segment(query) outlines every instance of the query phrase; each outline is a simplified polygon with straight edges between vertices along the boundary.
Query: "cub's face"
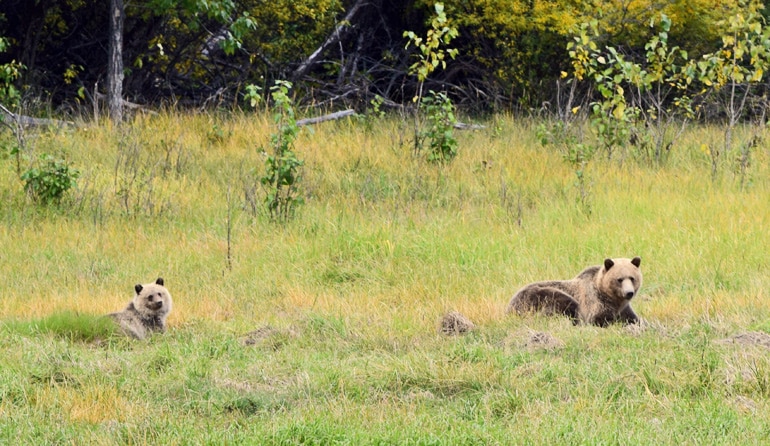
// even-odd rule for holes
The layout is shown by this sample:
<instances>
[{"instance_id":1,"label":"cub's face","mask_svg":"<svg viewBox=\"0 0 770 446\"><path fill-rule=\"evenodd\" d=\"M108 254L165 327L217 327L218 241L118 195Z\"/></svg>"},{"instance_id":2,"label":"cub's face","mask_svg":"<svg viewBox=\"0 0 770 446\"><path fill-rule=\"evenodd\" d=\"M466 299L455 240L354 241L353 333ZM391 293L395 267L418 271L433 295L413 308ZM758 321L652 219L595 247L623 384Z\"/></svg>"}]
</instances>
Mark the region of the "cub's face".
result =
<instances>
[{"instance_id":1,"label":"cub's face","mask_svg":"<svg viewBox=\"0 0 770 446\"><path fill-rule=\"evenodd\" d=\"M630 300L636 296L641 285L642 281L642 273L640 269L641 260L639 256L632 259L621 258L615 259L605 259L602 271L603 273L600 281L600 285L604 293L611 296L616 303L620 306L626 305Z\"/></svg>"},{"instance_id":2,"label":"cub's face","mask_svg":"<svg viewBox=\"0 0 770 446\"><path fill-rule=\"evenodd\" d=\"M142 284L135 285L136 295L133 300L134 306L139 312L147 315L162 316L166 315L171 311L172 303L170 294L164 286L164 282L162 278L158 278L155 283L142 285Z\"/></svg>"}]
</instances>

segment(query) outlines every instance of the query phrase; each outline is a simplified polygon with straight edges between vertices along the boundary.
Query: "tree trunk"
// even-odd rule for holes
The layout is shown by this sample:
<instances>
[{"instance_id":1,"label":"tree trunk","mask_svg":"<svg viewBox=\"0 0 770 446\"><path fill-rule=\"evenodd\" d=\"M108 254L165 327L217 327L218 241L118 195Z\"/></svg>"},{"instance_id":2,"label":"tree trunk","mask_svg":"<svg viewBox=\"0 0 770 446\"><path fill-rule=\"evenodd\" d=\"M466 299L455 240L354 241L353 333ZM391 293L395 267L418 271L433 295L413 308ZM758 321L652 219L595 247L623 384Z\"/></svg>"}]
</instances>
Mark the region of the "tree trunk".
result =
<instances>
[{"instance_id":1,"label":"tree trunk","mask_svg":"<svg viewBox=\"0 0 770 446\"><path fill-rule=\"evenodd\" d=\"M123 26L125 13L123 0L110 0L109 59L107 81L107 104L111 120L116 124L122 122L122 93L123 71L122 51L123 31Z\"/></svg>"}]
</instances>

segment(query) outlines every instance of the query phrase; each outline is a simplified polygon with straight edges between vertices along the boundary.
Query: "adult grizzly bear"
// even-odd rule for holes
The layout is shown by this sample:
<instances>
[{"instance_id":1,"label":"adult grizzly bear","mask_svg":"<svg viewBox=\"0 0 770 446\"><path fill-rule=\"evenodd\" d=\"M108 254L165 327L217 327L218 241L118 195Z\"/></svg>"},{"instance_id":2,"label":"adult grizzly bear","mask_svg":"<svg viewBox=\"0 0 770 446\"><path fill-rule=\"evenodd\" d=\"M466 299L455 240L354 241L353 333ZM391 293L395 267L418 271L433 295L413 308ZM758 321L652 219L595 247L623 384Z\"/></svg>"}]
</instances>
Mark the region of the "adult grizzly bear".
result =
<instances>
[{"instance_id":1,"label":"adult grizzly bear","mask_svg":"<svg viewBox=\"0 0 770 446\"><path fill-rule=\"evenodd\" d=\"M166 328L166 319L172 308L172 302L170 292L165 288L163 278L158 278L153 284L138 284L134 286L136 295L123 311L107 315L117 322L124 334L136 339L144 339L154 331L164 332Z\"/></svg>"},{"instance_id":2,"label":"adult grizzly bear","mask_svg":"<svg viewBox=\"0 0 770 446\"><path fill-rule=\"evenodd\" d=\"M642 274L640 268L640 256L632 259L621 258L615 259L605 259L603 265L588 267L571 280L538 282L527 285L516 293L508 304L507 312L525 313L535 311L540 311L549 315L567 315L572 319L574 324L582 323L603 326L616 322L628 324L638 323L639 319L630 306L631 299L636 296L642 282Z\"/></svg>"}]
</instances>

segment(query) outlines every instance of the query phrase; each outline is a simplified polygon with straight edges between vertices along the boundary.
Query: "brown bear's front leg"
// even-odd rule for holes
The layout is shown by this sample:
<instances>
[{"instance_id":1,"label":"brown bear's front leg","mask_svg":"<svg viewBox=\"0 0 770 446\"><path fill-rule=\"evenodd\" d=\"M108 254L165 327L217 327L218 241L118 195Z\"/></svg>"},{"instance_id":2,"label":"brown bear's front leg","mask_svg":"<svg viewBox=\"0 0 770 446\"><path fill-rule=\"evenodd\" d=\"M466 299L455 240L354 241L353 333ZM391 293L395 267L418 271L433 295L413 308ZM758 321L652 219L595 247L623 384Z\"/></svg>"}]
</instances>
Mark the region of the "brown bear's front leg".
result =
<instances>
[{"instance_id":1,"label":"brown bear's front leg","mask_svg":"<svg viewBox=\"0 0 770 446\"><path fill-rule=\"evenodd\" d=\"M627 305L620 313L618 320L626 324L635 324L639 322L639 318L635 313L630 306Z\"/></svg>"},{"instance_id":2,"label":"brown bear's front leg","mask_svg":"<svg viewBox=\"0 0 770 446\"><path fill-rule=\"evenodd\" d=\"M594 316L591 322L593 324L602 327L606 327L611 324L618 322L625 324L638 323L638 317L628 305L619 313L615 313L613 310L608 309Z\"/></svg>"}]
</instances>

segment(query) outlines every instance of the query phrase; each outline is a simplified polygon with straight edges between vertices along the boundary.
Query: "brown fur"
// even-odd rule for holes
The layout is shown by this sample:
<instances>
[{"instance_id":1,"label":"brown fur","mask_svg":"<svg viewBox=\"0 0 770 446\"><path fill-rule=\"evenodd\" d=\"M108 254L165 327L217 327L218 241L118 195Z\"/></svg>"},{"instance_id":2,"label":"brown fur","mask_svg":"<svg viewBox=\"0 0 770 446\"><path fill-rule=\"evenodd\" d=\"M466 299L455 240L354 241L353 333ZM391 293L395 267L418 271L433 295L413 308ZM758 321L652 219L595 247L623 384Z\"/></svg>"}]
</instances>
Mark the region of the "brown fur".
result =
<instances>
[{"instance_id":1,"label":"brown fur","mask_svg":"<svg viewBox=\"0 0 770 446\"><path fill-rule=\"evenodd\" d=\"M136 295L123 311L107 315L117 322L124 334L136 339L144 339L154 332L164 332L166 328L166 320L172 308L171 295L164 286L163 278L158 278L153 284L135 284Z\"/></svg>"},{"instance_id":2,"label":"brown fur","mask_svg":"<svg viewBox=\"0 0 770 446\"><path fill-rule=\"evenodd\" d=\"M638 323L639 319L630 306L631 299L637 295L642 282L642 274L640 268L641 259L636 257L632 259L606 259L603 265L588 267L571 280L537 282L527 285L516 293L508 304L507 313L515 312L519 314L535 311L539 311L549 315L566 315L572 319L575 324L580 323L604 326L616 322L627 324Z\"/></svg>"}]
</instances>

